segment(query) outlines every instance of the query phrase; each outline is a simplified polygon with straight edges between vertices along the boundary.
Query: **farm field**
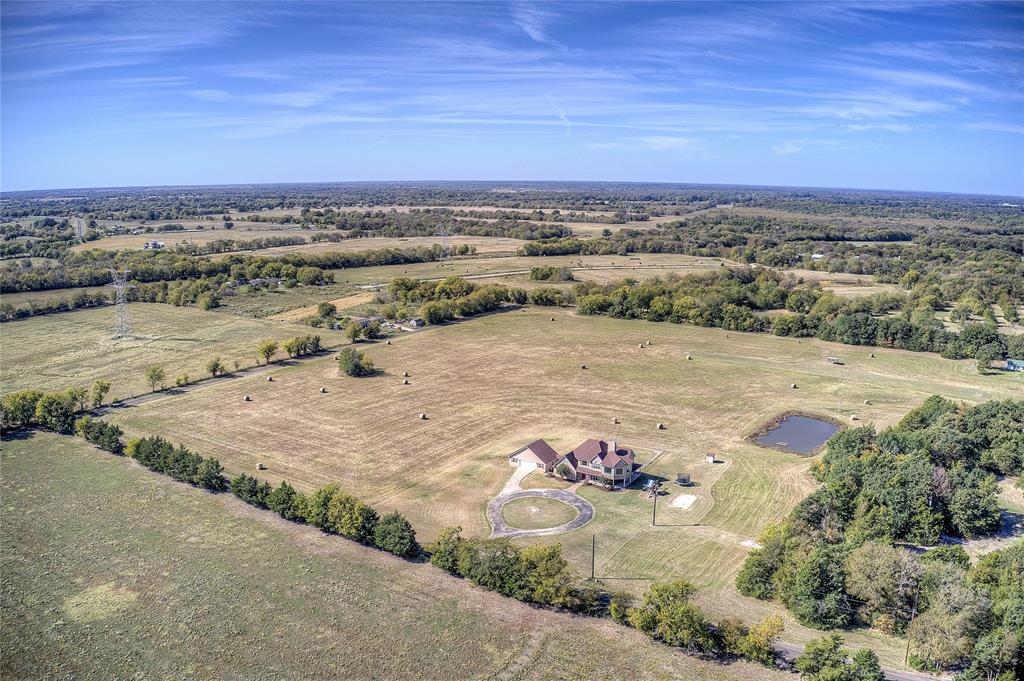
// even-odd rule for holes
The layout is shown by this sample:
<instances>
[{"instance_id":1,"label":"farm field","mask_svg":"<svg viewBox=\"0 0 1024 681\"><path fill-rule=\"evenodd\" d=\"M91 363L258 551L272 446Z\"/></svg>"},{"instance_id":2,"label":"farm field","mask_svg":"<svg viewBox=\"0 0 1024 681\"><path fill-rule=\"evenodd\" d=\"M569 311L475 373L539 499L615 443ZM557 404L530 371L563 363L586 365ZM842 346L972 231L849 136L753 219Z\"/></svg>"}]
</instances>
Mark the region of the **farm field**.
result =
<instances>
[{"instance_id":1,"label":"farm field","mask_svg":"<svg viewBox=\"0 0 1024 681\"><path fill-rule=\"evenodd\" d=\"M231 314L160 304L129 304L138 339L116 341L111 339L115 313L113 307L94 308L7 322L0 329L3 339L0 349L0 379L6 392L27 388L47 390L89 386L94 380L103 379L113 382L109 398L116 399L150 391L142 375L146 367L157 364L165 369L168 385L173 385L175 377L186 372L194 378L206 376L205 363L218 355L230 370L237 358L245 367L255 363L257 342L268 339L284 339L318 332L326 345L340 342L342 335L338 332L267 320L246 319Z\"/></svg>"},{"instance_id":2,"label":"farm field","mask_svg":"<svg viewBox=\"0 0 1024 681\"><path fill-rule=\"evenodd\" d=\"M292 253L317 253L361 251L388 248L400 249L404 248L440 246L442 237L436 236L426 237L370 237L344 240L339 242L322 242L291 246L286 246L263 249L253 252L266 256L271 256ZM449 248L465 244L476 247L478 253L484 254L493 253L514 254L527 241L509 238L451 235L448 239ZM210 256L213 260L227 257L226 253ZM308 238L311 232L307 230L302 233Z\"/></svg>"},{"instance_id":3,"label":"farm field","mask_svg":"<svg viewBox=\"0 0 1024 681\"><path fill-rule=\"evenodd\" d=\"M73 438L40 433L4 444L2 490L6 505L0 527L0 589L5 607L0 612L0 676L11 678L321 679L328 678L674 679L696 681L783 679L787 676L755 665L702 662L606 620L591 620L538 609L477 589L426 564L410 563L251 509L227 493L215 496L146 471L129 460L111 457ZM593 646L617 650L614 656L593 656Z\"/></svg>"},{"instance_id":4,"label":"farm field","mask_svg":"<svg viewBox=\"0 0 1024 681\"><path fill-rule=\"evenodd\" d=\"M112 417L132 434L161 434L221 460L230 472L253 472L259 462L269 467L258 474L274 483L283 479L307 491L333 481L383 510L400 509L427 540L446 525L462 525L468 534L488 535L483 509L511 475L505 456L539 436L563 452L589 437L613 438L632 447L651 474L671 479L679 472L690 473L695 485L684 492L698 497L687 510L669 507L677 491L659 502L658 527L651 527L651 502L635 491L608 493L588 487L580 493L594 504L597 516L583 529L557 537L577 571L589 574L591 537L597 535L597 575L616 588L640 592L653 578L686 577L699 587L711 615L762 614L775 606L738 597L731 584L761 529L785 515L815 485L807 473L812 459L753 446L745 438L779 413L792 410L824 415L852 424L889 425L933 393L970 402L1021 396L1024 383L1009 374L978 376L971 361L954 362L932 355L686 326L577 316L568 311L530 309L500 313L401 337L390 346L366 344L362 347L384 373L360 380L341 376L330 358L275 370L273 384L253 376L120 412ZM866 634L851 634L856 642L880 646L885 660L902 661L898 651ZM816 633L789 623L795 640L808 640ZM825 362L827 355L845 359L843 367ZM705 453L714 452L721 463L705 464ZM401 384L404 370L410 373L410 385Z\"/></svg>"},{"instance_id":5,"label":"farm field","mask_svg":"<svg viewBox=\"0 0 1024 681\"><path fill-rule=\"evenodd\" d=\"M224 230L220 223L181 221L177 223L192 228L187 231L173 231L144 234L124 234L114 235L76 245L68 250L79 251L94 249L115 250L123 249L142 250L144 242L159 241L165 243L165 249L184 242L205 243L218 240L231 239L240 241L270 237L299 236L307 237L313 232L295 227L262 223L236 224L232 230ZM201 230L194 228L202 226Z\"/></svg>"},{"instance_id":6,"label":"farm field","mask_svg":"<svg viewBox=\"0 0 1024 681\"><path fill-rule=\"evenodd\" d=\"M416 263L335 270L337 281L362 285L388 283L392 278L405 276L423 279L451 276L498 277L513 274L528 274L531 267L544 266L572 267L577 278L582 280L592 276L600 280L617 280L628 276L638 278L668 275L673 272L684 274L714 269L735 263L722 259L672 254L642 254L630 256L542 256L520 257L459 258L441 262ZM547 286L548 282L536 282Z\"/></svg>"}]
</instances>

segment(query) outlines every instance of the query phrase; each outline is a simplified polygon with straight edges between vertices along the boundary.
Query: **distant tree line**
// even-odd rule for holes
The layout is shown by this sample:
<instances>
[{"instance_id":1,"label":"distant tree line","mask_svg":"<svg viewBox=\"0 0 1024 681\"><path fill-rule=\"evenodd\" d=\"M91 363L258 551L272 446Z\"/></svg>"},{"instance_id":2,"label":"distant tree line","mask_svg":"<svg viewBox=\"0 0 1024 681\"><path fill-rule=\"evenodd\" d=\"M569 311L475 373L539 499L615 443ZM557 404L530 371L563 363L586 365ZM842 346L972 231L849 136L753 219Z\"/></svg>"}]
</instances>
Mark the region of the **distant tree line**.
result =
<instances>
[{"instance_id":1,"label":"distant tree line","mask_svg":"<svg viewBox=\"0 0 1024 681\"><path fill-rule=\"evenodd\" d=\"M581 314L684 323L748 332L770 332L782 336L811 337L842 343L935 352L952 359L976 358L984 371L990 361L1024 353L1024 336L1001 335L993 322L964 324L960 333L946 329L935 316L936 298L918 291L907 294L883 293L856 298L845 298L799 282L796 278L767 269L723 268L712 272L638 282L629 279L606 285L584 282L574 285L570 292L561 294L566 303L574 300ZM767 316L763 312L786 310L785 314Z\"/></svg>"},{"instance_id":2,"label":"distant tree line","mask_svg":"<svg viewBox=\"0 0 1024 681\"><path fill-rule=\"evenodd\" d=\"M955 669L969 663L986 679L1022 672L1020 653L1024 651L1024 539L999 554L990 554L973 566L962 547L947 544L925 551L906 548L936 546L944 537L983 538L999 530L1001 517L995 473L1020 476L1024 469L1024 401L1009 400L965 407L935 395L907 414L898 425L878 433L870 426L843 431L832 438L814 472L822 486L798 504L785 521L767 528L736 578L737 589L744 595L781 601L804 625L825 629L864 624L894 635L908 636L916 666L932 670Z\"/></svg>"},{"instance_id":3,"label":"distant tree line","mask_svg":"<svg viewBox=\"0 0 1024 681\"><path fill-rule=\"evenodd\" d=\"M234 280L268 278L292 280L299 284L318 285L333 282L333 276L326 270L434 261L440 256L440 246L402 249L387 248L362 251L326 253L289 253L274 257L239 254L233 254L217 260L161 251L114 251L91 250L65 253L59 266L42 266L0 270L0 293L104 285L111 282L110 268L131 269L133 282L158 282L196 279L226 275Z\"/></svg>"},{"instance_id":4,"label":"distant tree line","mask_svg":"<svg viewBox=\"0 0 1024 681\"><path fill-rule=\"evenodd\" d=\"M470 317L499 309L506 303L522 304L528 301L528 295L525 290L496 284L478 285L459 277L450 277L438 282L417 280L409 278L395 278L389 284L387 294L390 303L396 303L404 307L419 304L418 315L429 325L441 324L459 317Z\"/></svg>"}]
</instances>

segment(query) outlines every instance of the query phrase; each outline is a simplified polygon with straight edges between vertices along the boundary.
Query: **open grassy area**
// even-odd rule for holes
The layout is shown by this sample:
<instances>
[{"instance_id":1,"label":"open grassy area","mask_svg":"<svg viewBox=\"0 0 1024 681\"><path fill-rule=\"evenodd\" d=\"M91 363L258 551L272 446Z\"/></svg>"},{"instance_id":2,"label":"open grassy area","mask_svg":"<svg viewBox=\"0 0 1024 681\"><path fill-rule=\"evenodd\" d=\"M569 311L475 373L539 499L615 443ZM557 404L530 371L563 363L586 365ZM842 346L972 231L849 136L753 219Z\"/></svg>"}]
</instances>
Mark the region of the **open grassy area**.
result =
<instances>
[{"instance_id":1,"label":"open grassy area","mask_svg":"<svg viewBox=\"0 0 1024 681\"><path fill-rule=\"evenodd\" d=\"M215 496L162 477L68 437L38 433L24 440L4 442L2 455L4 508L0 525L0 676L7 678L378 679L617 679L626 678L707 681L785 679L784 674L742 663L725 666L696 660L605 620L591 620L536 609L475 588L428 565L410 563L251 509L227 494ZM616 650L615 655L594 656L594 648Z\"/></svg>"},{"instance_id":2,"label":"open grassy area","mask_svg":"<svg viewBox=\"0 0 1024 681\"><path fill-rule=\"evenodd\" d=\"M256 346L259 341L272 338L280 340L318 332L326 345L342 341L341 333L277 321L248 319L226 313L165 305L140 303L129 305L137 338L130 340L112 340L115 311L113 307L96 308L7 322L0 327L0 379L4 393L29 387L44 390L79 386L87 387L96 379L112 381L111 399L150 391L142 375L147 366L158 365L165 369L168 385L173 385L176 376L187 372L193 379L205 376L205 363L218 355L230 370L236 358L244 367L256 362Z\"/></svg>"},{"instance_id":3,"label":"open grassy area","mask_svg":"<svg viewBox=\"0 0 1024 681\"><path fill-rule=\"evenodd\" d=\"M361 251L388 248L398 248L429 247L435 245L441 246L441 236L428 236L426 237L371 237L345 240L337 242L320 242L301 245L276 247L257 251L258 255L271 256L292 253L316 253ZM465 245L474 246L479 254L500 254L513 255L526 241L509 238L453 235L448 238L449 248ZM227 254L210 256L214 259L226 257ZM311 232L306 231L302 233L308 238Z\"/></svg>"},{"instance_id":4,"label":"open grassy area","mask_svg":"<svg viewBox=\"0 0 1024 681\"><path fill-rule=\"evenodd\" d=\"M300 236L308 238L312 231L300 229L294 226L286 226L263 223L238 224L231 230L223 229L222 223L206 221L172 221L187 227L185 231L174 231L137 234L115 234L74 246L69 250L78 251L100 248L106 250L142 250L144 243L151 241L163 242L166 249L185 242L198 244L227 239L242 241L271 237ZM112 224L125 224L120 222L108 221ZM154 227L165 223L153 223Z\"/></svg>"},{"instance_id":5,"label":"open grassy area","mask_svg":"<svg viewBox=\"0 0 1024 681\"><path fill-rule=\"evenodd\" d=\"M307 491L332 480L384 510L400 509L427 539L444 525L462 525L468 534L487 535L484 508L509 477L507 453L541 436L562 452L588 437L612 437L634 448L650 474L673 480L679 471L691 474L696 501L686 510L659 503L658 527L651 527L651 502L634 490L611 493L588 487L580 492L594 504L597 516L584 529L557 537L575 568L589 573L591 536L597 534L597 572L616 588L640 591L653 579L684 577L699 585L707 609L717 616L763 614L776 606L738 597L732 580L761 530L784 515L815 486L807 471L813 460L751 445L745 437L785 410L817 413L850 423L888 426L933 393L971 402L1022 395L1024 383L1010 374L978 376L971 361L953 362L934 355L676 325L577 316L567 311L530 309L496 314L363 347L383 373L360 380L339 375L335 363L327 359L276 371L273 384L255 376L159 401L115 415L134 434L159 433L218 458L233 472L255 472L257 462L269 467L258 474L273 482L284 479ZM890 662L902 659L895 645L879 644ZM817 633L791 625L792 636L804 641ZM855 642L878 644L875 635L853 634ZM840 356L846 365L826 363L827 356ZM721 463L703 461L710 450ZM401 384L404 370L410 373L410 385Z\"/></svg>"},{"instance_id":6,"label":"open grassy area","mask_svg":"<svg viewBox=\"0 0 1024 681\"><path fill-rule=\"evenodd\" d=\"M574 508L560 501L538 497L527 497L510 501L503 505L501 511L502 518L510 527L529 530L556 527L571 521L576 517L577 513Z\"/></svg>"}]
</instances>

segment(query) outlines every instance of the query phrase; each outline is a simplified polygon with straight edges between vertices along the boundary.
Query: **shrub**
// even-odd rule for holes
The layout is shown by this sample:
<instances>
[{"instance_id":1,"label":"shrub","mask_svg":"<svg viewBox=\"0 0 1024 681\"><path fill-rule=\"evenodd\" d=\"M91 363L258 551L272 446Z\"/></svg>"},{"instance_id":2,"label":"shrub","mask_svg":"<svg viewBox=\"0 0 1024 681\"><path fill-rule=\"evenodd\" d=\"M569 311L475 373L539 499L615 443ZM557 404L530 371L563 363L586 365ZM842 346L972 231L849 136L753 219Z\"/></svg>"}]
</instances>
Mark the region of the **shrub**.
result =
<instances>
[{"instance_id":1,"label":"shrub","mask_svg":"<svg viewBox=\"0 0 1024 681\"><path fill-rule=\"evenodd\" d=\"M32 390L24 390L6 395L0 401L0 428L5 432L27 427L35 423L37 404L43 396L42 391Z\"/></svg>"},{"instance_id":2,"label":"shrub","mask_svg":"<svg viewBox=\"0 0 1024 681\"><path fill-rule=\"evenodd\" d=\"M528 594L528 588L525 567L520 555L520 550L506 539L466 540L459 546L458 573L477 585L520 600L525 600Z\"/></svg>"},{"instance_id":3,"label":"shrub","mask_svg":"<svg viewBox=\"0 0 1024 681\"><path fill-rule=\"evenodd\" d=\"M150 366L145 370L144 375L145 380L150 385L151 390L155 391L159 388L163 388L163 384L165 380L165 372L160 366Z\"/></svg>"},{"instance_id":4,"label":"shrub","mask_svg":"<svg viewBox=\"0 0 1024 681\"><path fill-rule=\"evenodd\" d=\"M105 398L111 387L110 382L103 380L97 380L92 385L90 394L92 407L95 409L102 406Z\"/></svg>"},{"instance_id":5,"label":"shrub","mask_svg":"<svg viewBox=\"0 0 1024 681\"><path fill-rule=\"evenodd\" d=\"M360 351L350 348L345 348L340 352L339 359L339 365L342 371L349 376L356 377L368 376L374 374L375 370L373 362Z\"/></svg>"},{"instance_id":6,"label":"shrub","mask_svg":"<svg viewBox=\"0 0 1024 681\"><path fill-rule=\"evenodd\" d=\"M80 436L104 450L119 456L124 454L125 445L121 439L123 432L120 427L97 420L85 415L75 422L75 430Z\"/></svg>"},{"instance_id":7,"label":"shrub","mask_svg":"<svg viewBox=\"0 0 1024 681\"><path fill-rule=\"evenodd\" d=\"M327 518L328 526L335 532L345 537L366 545L373 545L374 535L378 519L376 511L352 495L341 491L336 491L329 502L327 509Z\"/></svg>"},{"instance_id":8,"label":"shrub","mask_svg":"<svg viewBox=\"0 0 1024 681\"><path fill-rule=\"evenodd\" d=\"M245 502L260 508L268 508L268 499L272 490L269 484L265 482L261 483L253 477L243 473L232 479L230 483L230 489L233 494Z\"/></svg>"},{"instance_id":9,"label":"shrub","mask_svg":"<svg viewBox=\"0 0 1024 681\"><path fill-rule=\"evenodd\" d=\"M406 518L398 512L393 512L383 516L377 523L374 532L373 542L376 547L404 558L412 558L419 554L420 547L416 540L415 532Z\"/></svg>"},{"instance_id":10,"label":"shrub","mask_svg":"<svg viewBox=\"0 0 1024 681\"><path fill-rule=\"evenodd\" d=\"M628 614L632 606L633 600L630 594L621 592L612 595L609 608L611 618L617 623L623 625L628 625Z\"/></svg>"},{"instance_id":11,"label":"shrub","mask_svg":"<svg viewBox=\"0 0 1024 681\"><path fill-rule=\"evenodd\" d=\"M75 408L74 396L66 392L61 393L44 393L35 404L35 416L34 421L39 425L55 432L67 434L73 432Z\"/></svg>"},{"instance_id":12,"label":"shrub","mask_svg":"<svg viewBox=\"0 0 1024 681\"><path fill-rule=\"evenodd\" d=\"M431 564L452 574L459 574L458 564L461 546L464 541L461 536L461 526L443 528L439 533L436 541L430 546Z\"/></svg>"},{"instance_id":13,"label":"shrub","mask_svg":"<svg viewBox=\"0 0 1024 681\"><path fill-rule=\"evenodd\" d=\"M303 518L303 500L301 495L291 486L286 482L282 481L279 486L270 493L267 498L267 502L268 508L287 520L295 520Z\"/></svg>"}]
</instances>

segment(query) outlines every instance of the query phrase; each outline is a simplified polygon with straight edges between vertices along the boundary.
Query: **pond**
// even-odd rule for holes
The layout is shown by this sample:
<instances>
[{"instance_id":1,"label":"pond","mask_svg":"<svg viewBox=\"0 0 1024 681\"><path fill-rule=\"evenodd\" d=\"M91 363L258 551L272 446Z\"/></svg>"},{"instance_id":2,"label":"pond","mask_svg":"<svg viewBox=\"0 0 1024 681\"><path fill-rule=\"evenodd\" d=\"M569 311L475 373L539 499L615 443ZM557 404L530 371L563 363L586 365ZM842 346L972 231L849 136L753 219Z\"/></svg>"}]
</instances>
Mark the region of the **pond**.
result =
<instances>
[{"instance_id":1,"label":"pond","mask_svg":"<svg viewBox=\"0 0 1024 681\"><path fill-rule=\"evenodd\" d=\"M840 426L825 420L801 415L790 415L784 417L778 424L766 432L753 438L754 442L759 445L787 452L801 454L811 454L820 447L839 430Z\"/></svg>"}]
</instances>

